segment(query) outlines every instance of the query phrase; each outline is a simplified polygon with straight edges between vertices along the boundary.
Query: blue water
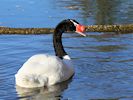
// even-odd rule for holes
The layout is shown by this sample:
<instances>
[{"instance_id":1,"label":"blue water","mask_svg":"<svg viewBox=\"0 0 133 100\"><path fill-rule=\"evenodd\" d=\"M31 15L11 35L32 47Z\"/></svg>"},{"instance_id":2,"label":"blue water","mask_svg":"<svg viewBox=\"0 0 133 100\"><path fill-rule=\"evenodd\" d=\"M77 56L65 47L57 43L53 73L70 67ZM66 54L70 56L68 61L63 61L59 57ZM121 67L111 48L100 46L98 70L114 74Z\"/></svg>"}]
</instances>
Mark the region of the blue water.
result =
<instances>
[{"instance_id":1,"label":"blue water","mask_svg":"<svg viewBox=\"0 0 133 100\"><path fill-rule=\"evenodd\" d=\"M63 35L63 43L66 50L73 60L75 71L76 72L73 78L67 82L62 83L57 85L46 88L27 89L21 88L16 86L14 76L18 70L26 60L30 57L35 54L44 53L48 53L54 56L54 51L52 45L52 34L44 35L0 35L0 96L0 100L60 100L58 99L65 100L133 100L133 34L116 35L113 33L98 33L89 32L87 37L81 37L76 34L71 34L71 33ZM133 23L133 0L76 0L78 1L70 0L51 0L47 1L43 0L1 0L0 5L0 26L17 27L54 27L62 20L68 18L73 18L81 23L86 25L99 24L124 24Z\"/></svg>"}]
</instances>

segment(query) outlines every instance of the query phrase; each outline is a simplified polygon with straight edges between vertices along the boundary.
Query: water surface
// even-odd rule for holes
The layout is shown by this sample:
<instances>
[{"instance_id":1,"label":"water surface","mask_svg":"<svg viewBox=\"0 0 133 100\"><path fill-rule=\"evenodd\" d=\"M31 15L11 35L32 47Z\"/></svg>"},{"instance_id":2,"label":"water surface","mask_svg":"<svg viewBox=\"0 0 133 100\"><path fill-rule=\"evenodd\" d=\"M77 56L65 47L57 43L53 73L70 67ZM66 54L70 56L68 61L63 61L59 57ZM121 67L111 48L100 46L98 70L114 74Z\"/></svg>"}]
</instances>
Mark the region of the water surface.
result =
<instances>
[{"instance_id":1,"label":"water surface","mask_svg":"<svg viewBox=\"0 0 133 100\"><path fill-rule=\"evenodd\" d=\"M75 70L75 74L73 78L67 82L62 83L57 85L46 88L27 89L21 88L15 85L15 80L14 76L18 70L26 60L30 57L35 54L46 53L54 55L54 51L52 45L52 34L44 35L0 35L0 61L0 100L60 100L58 99L65 100L133 100L133 34L117 35L113 33L93 33L89 32L87 37L82 37L76 34L63 34L63 43L66 50L71 57L73 61ZM55 27L57 23L63 19L68 18L73 18L86 25L93 24L116 24L131 23L133 22L132 17L133 11L132 4L133 4L132 0L114 0L110 1L104 0L76 0L78 1L70 0L51 0L47 1L37 0L30 0L28 1L24 0L20 1L16 0L6 1L8 0L2 0L0 4L1 8L0 13L0 25L4 26L17 27Z\"/></svg>"}]
</instances>

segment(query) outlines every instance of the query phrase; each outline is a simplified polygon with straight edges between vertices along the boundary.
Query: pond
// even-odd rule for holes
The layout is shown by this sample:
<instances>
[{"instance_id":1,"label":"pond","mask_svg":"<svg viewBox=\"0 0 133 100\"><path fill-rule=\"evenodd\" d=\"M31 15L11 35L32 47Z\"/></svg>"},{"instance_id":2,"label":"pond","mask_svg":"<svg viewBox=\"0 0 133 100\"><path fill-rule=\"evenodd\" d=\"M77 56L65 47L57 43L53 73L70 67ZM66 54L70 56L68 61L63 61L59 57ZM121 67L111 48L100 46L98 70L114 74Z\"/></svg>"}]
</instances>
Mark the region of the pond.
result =
<instances>
[{"instance_id":1,"label":"pond","mask_svg":"<svg viewBox=\"0 0 133 100\"><path fill-rule=\"evenodd\" d=\"M14 76L18 70L28 58L35 54L46 53L54 55L54 51L52 41L52 34L38 35L0 35L0 61L0 100L64 100L133 100L133 34L123 34L125 35L110 33L97 33L89 32L87 37L83 37L76 34L67 33L63 35L63 44L66 50L71 57L73 61L75 72L74 77L70 80L57 85L46 88L41 88L29 89L21 88L15 85L15 80ZM51 0L47 1L43 0L9 0L1 0L0 7L1 5L0 16L0 26L19 27L54 27L62 20L67 18L71 18L75 19L81 23L85 25L100 24L124 24L133 23L133 1L131 0L92 0Z\"/></svg>"}]
</instances>

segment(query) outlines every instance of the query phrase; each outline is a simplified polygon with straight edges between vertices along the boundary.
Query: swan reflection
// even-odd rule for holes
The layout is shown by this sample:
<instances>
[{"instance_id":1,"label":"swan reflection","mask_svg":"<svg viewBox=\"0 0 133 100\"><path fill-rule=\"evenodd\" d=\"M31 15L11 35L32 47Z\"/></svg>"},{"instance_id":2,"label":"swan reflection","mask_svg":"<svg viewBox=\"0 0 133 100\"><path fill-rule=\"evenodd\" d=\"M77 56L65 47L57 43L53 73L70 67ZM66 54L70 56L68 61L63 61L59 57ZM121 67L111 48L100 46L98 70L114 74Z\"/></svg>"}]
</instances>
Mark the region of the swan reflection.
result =
<instances>
[{"instance_id":1,"label":"swan reflection","mask_svg":"<svg viewBox=\"0 0 133 100\"><path fill-rule=\"evenodd\" d=\"M47 87L33 88L24 88L17 86L16 85L16 89L18 96L18 98L22 100L30 100L28 99L33 100L60 100L62 98L62 94L64 90L68 88L68 85L71 81L71 79L62 83L57 84L52 86Z\"/></svg>"}]
</instances>

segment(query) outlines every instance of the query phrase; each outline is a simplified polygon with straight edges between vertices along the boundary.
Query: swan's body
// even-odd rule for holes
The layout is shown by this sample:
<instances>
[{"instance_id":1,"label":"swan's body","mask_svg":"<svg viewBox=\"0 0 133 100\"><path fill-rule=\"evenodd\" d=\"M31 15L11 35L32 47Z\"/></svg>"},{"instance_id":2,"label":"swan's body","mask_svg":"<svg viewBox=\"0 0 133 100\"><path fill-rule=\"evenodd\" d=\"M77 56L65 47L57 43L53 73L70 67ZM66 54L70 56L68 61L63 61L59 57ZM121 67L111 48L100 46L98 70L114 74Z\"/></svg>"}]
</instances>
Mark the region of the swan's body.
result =
<instances>
[{"instance_id":1,"label":"swan's body","mask_svg":"<svg viewBox=\"0 0 133 100\"><path fill-rule=\"evenodd\" d=\"M15 77L16 77L16 84L17 84L22 87L29 87L27 88L39 87L53 85L60 82L68 80L74 73L74 71L71 65L71 60L69 59L62 60L59 58L58 57L44 54L37 54L39 55L35 55L28 59L28 61L23 64L23 65L18 72ZM69 61L69 65L68 63Z\"/></svg>"},{"instance_id":2,"label":"swan's body","mask_svg":"<svg viewBox=\"0 0 133 100\"><path fill-rule=\"evenodd\" d=\"M45 54L38 54L33 56L27 60L19 70L15 76L16 80L16 84L19 86L23 87L28 88L40 87L53 85L67 80L73 76L74 72L74 70L71 64L71 60L69 56L66 53L63 48L61 40L62 31L58 30L60 29L55 29L54 40L53 38L54 45L56 56L53 56ZM57 26L58 27L56 28L61 27L62 23ZM67 21L63 22L63 23L67 23L65 22ZM70 22L69 23L70 25Z\"/></svg>"}]
</instances>

